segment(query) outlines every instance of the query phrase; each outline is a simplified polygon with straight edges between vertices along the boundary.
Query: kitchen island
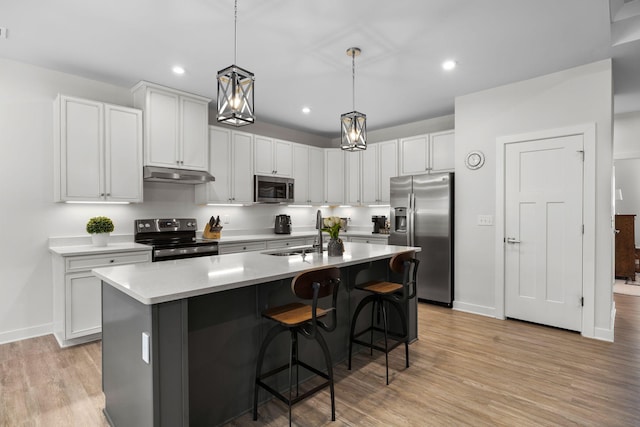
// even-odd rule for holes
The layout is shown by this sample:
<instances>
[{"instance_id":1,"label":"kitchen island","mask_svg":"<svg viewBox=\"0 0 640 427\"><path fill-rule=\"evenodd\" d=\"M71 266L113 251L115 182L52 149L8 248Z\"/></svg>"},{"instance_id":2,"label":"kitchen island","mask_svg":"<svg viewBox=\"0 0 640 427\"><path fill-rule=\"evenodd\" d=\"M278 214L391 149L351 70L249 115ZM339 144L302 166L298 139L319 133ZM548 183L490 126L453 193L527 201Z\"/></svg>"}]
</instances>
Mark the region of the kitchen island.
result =
<instances>
[{"instance_id":1,"label":"kitchen island","mask_svg":"<svg viewBox=\"0 0 640 427\"><path fill-rule=\"evenodd\" d=\"M351 312L363 294L349 291L354 283L388 276L388 259L396 254L421 248L355 243L346 243L343 257L332 257L312 252L304 255L276 256L263 251L94 269L93 273L102 280L103 338L103 390L105 394L105 414L112 426L158 426L219 425L251 409L256 356L263 338L271 324L260 317L265 308L290 302L295 298L290 289L291 280L298 272L322 266L335 266L341 269L342 282L338 302L338 328L325 336L335 363L346 360ZM264 366L265 371L287 359L288 344L282 335L271 347ZM322 355L313 342L302 342L299 354L313 365L322 366ZM409 318L410 341L417 338L416 305L415 298L404 306ZM283 376L275 386L284 389L287 380Z\"/></svg>"}]
</instances>

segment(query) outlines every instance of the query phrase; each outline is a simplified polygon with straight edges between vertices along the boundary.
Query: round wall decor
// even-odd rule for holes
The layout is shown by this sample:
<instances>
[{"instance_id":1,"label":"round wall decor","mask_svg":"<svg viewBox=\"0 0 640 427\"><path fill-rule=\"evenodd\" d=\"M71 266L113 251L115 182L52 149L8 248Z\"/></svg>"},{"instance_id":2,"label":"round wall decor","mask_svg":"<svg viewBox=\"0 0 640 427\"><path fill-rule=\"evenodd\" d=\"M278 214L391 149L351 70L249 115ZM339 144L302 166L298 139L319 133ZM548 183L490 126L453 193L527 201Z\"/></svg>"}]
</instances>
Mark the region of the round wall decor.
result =
<instances>
[{"instance_id":1,"label":"round wall decor","mask_svg":"<svg viewBox=\"0 0 640 427\"><path fill-rule=\"evenodd\" d=\"M469 169L473 170L478 169L484 165L485 159L484 154L480 151L472 151L467 154L465 160L465 164Z\"/></svg>"}]
</instances>

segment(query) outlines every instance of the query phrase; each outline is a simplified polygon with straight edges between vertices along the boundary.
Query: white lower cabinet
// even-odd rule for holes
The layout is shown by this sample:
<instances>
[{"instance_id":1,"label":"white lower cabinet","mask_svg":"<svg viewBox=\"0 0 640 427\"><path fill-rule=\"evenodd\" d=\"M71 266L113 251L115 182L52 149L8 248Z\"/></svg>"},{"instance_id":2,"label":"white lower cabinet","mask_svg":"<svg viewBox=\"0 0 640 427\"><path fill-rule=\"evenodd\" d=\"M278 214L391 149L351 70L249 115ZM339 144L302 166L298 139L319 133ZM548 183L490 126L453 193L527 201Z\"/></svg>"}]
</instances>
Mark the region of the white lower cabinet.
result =
<instances>
[{"instance_id":1,"label":"white lower cabinet","mask_svg":"<svg viewBox=\"0 0 640 427\"><path fill-rule=\"evenodd\" d=\"M267 245L266 241L259 241L255 242L233 243L219 243L219 254L221 255L235 253L264 250L267 249Z\"/></svg>"},{"instance_id":2,"label":"white lower cabinet","mask_svg":"<svg viewBox=\"0 0 640 427\"><path fill-rule=\"evenodd\" d=\"M306 244L305 238L298 238L300 239L278 240L273 240L267 241L267 249L275 249L292 247L297 246L302 246Z\"/></svg>"},{"instance_id":3,"label":"white lower cabinet","mask_svg":"<svg viewBox=\"0 0 640 427\"><path fill-rule=\"evenodd\" d=\"M388 238L363 237L349 237L349 242L362 243L376 244L383 245L387 245L388 241Z\"/></svg>"},{"instance_id":4,"label":"white lower cabinet","mask_svg":"<svg viewBox=\"0 0 640 427\"><path fill-rule=\"evenodd\" d=\"M107 254L93 255L53 256L54 303L53 307L54 323L54 334L61 348L100 339L102 322L101 311L101 280L91 273L91 268L147 262L151 262L151 251L149 251L115 252Z\"/></svg>"}]
</instances>

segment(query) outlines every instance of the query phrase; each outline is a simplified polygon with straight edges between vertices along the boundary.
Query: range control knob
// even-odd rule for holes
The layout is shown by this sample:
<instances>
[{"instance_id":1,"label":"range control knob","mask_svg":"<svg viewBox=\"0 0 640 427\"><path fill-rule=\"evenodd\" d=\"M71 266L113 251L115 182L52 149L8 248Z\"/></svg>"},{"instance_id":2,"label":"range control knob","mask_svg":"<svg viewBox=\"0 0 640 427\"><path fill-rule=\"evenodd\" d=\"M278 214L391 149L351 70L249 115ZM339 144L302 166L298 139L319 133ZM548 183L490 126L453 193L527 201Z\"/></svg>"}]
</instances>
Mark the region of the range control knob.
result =
<instances>
[{"instance_id":1,"label":"range control knob","mask_svg":"<svg viewBox=\"0 0 640 427\"><path fill-rule=\"evenodd\" d=\"M138 223L138 228L144 228L144 224L142 223Z\"/></svg>"},{"instance_id":2,"label":"range control knob","mask_svg":"<svg viewBox=\"0 0 640 427\"><path fill-rule=\"evenodd\" d=\"M144 226L146 228L150 228L151 227L149 223L145 223Z\"/></svg>"},{"instance_id":3,"label":"range control knob","mask_svg":"<svg viewBox=\"0 0 640 427\"><path fill-rule=\"evenodd\" d=\"M192 227L194 224L190 222L187 222L187 227Z\"/></svg>"}]
</instances>

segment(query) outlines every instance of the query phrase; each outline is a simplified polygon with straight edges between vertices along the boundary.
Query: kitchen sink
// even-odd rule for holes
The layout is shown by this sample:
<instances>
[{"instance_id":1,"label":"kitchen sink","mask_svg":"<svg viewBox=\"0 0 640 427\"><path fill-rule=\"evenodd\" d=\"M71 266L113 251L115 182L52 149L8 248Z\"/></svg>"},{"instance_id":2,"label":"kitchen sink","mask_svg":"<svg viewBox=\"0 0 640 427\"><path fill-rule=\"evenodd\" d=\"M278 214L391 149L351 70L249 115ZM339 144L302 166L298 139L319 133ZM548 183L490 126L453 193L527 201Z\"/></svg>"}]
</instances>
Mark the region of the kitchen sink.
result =
<instances>
[{"instance_id":1,"label":"kitchen sink","mask_svg":"<svg viewBox=\"0 0 640 427\"><path fill-rule=\"evenodd\" d=\"M302 247L288 248L276 251L268 252L264 253L268 255L279 256L289 256L300 255L304 253L308 254L316 252L316 249L311 246L305 246L307 247Z\"/></svg>"}]
</instances>

